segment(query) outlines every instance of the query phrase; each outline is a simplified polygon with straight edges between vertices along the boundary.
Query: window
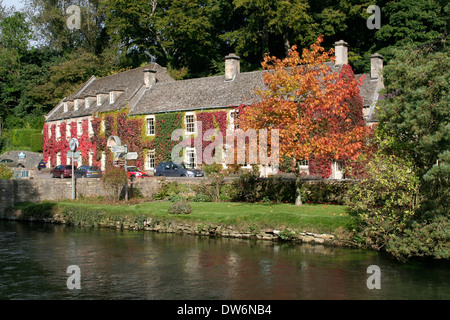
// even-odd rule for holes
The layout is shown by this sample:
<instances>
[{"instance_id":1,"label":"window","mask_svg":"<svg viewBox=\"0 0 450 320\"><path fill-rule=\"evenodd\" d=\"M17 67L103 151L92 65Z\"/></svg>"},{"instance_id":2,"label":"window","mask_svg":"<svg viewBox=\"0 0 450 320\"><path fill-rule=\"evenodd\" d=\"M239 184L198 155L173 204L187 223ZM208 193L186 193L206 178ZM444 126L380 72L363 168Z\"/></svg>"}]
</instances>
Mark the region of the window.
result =
<instances>
[{"instance_id":1,"label":"window","mask_svg":"<svg viewBox=\"0 0 450 320\"><path fill-rule=\"evenodd\" d=\"M146 117L146 132L148 136L151 135L155 135L155 117L153 116L150 116Z\"/></svg>"},{"instance_id":2,"label":"window","mask_svg":"<svg viewBox=\"0 0 450 320\"><path fill-rule=\"evenodd\" d=\"M70 127L71 129L71 123L67 123L66 128L66 138L70 138L71 136L71 132Z\"/></svg>"},{"instance_id":3,"label":"window","mask_svg":"<svg viewBox=\"0 0 450 320\"><path fill-rule=\"evenodd\" d=\"M155 167L155 150L150 150L147 152L146 161L146 170L154 169Z\"/></svg>"},{"instance_id":4,"label":"window","mask_svg":"<svg viewBox=\"0 0 450 320\"><path fill-rule=\"evenodd\" d=\"M79 106L79 100L74 100L74 109L75 111L78 110Z\"/></svg>"},{"instance_id":5,"label":"window","mask_svg":"<svg viewBox=\"0 0 450 320\"><path fill-rule=\"evenodd\" d=\"M192 169L196 167L196 155L195 148L186 148L185 163L186 168L190 168Z\"/></svg>"},{"instance_id":6,"label":"window","mask_svg":"<svg viewBox=\"0 0 450 320\"><path fill-rule=\"evenodd\" d=\"M63 105L64 107L64 112L67 112L68 110L68 103L66 102L65 101Z\"/></svg>"},{"instance_id":7,"label":"window","mask_svg":"<svg viewBox=\"0 0 450 320\"><path fill-rule=\"evenodd\" d=\"M89 97L86 97L85 100L85 108L89 108L90 106L90 101Z\"/></svg>"},{"instance_id":8,"label":"window","mask_svg":"<svg viewBox=\"0 0 450 320\"><path fill-rule=\"evenodd\" d=\"M186 133L195 133L195 117L193 113L187 113L185 117Z\"/></svg>"},{"instance_id":9,"label":"window","mask_svg":"<svg viewBox=\"0 0 450 320\"><path fill-rule=\"evenodd\" d=\"M80 137L82 134L82 122L77 122L77 133Z\"/></svg>"},{"instance_id":10,"label":"window","mask_svg":"<svg viewBox=\"0 0 450 320\"><path fill-rule=\"evenodd\" d=\"M101 106L102 102L101 101L101 94L98 94L97 97L97 106Z\"/></svg>"},{"instance_id":11,"label":"window","mask_svg":"<svg viewBox=\"0 0 450 320\"><path fill-rule=\"evenodd\" d=\"M229 114L229 118L230 128L231 130L235 130L240 128L238 117L238 110L231 110Z\"/></svg>"},{"instance_id":12,"label":"window","mask_svg":"<svg viewBox=\"0 0 450 320\"><path fill-rule=\"evenodd\" d=\"M56 137L57 141L61 136L61 134L60 125L62 124L58 123L57 122L56 129Z\"/></svg>"},{"instance_id":13,"label":"window","mask_svg":"<svg viewBox=\"0 0 450 320\"><path fill-rule=\"evenodd\" d=\"M114 91L112 91L109 93L110 97L110 104L113 104L115 102L115 98Z\"/></svg>"},{"instance_id":14,"label":"window","mask_svg":"<svg viewBox=\"0 0 450 320\"><path fill-rule=\"evenodd\" d=\"M300 167L307 168L309 167L309 160L301 160L300 163Z\"/></svg>"},{"instance_id":15,"label":"window","mask_svg":"<svg viewBox=\"0 0 450 320\"><path fill-rule=\"evenodd\" d=\"M88 131L89 135L93 135L94 133L93 127L92 125L92 121L90 118L88 121Z\"/></svg>"}]
</instances>

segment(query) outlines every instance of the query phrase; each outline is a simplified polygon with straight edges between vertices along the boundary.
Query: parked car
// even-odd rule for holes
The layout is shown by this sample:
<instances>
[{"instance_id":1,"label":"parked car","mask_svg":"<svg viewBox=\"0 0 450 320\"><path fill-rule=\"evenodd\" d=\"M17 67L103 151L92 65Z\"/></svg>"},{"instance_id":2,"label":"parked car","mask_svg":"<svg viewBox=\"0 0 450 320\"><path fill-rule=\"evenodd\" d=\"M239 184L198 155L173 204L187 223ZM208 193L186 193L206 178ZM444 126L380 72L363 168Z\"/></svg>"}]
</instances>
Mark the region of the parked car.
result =
<instances>
[{"instance_id":1,"label":"parked car","mask_svg":"<svg viewBox=\"0 0 450 320\"><path fill-rule=\"evenodd\" d=\"M24 168L25 166L21 163L19 163L11 159L0 159L0 164L3 164L9 167L13 167Z\"/></svg>"},{"instance_id":2,"label":"parked car","mask_svg":"<svg viewBox=\"0 0 450 320\"><path fill-rule=\"evenodd\" d=\"M204 175L203 171L198 169L192 169L186 168L184 164L178 164L171 162L163 162L165 163L160 163L156 169L154 170L155 174L155 176L178 177L203 177Z\"/></svg>"},{"instance_id":3,"label":"parked car","mask_svg":"<svg viewBox=\"0 0 450 320\"><path fill-rule=\"evenodd\" d=\"M50 174L52 178L58 177L62 178L71 177L72 175L72 166L70 165L58 165L51 170ZM74 167L74 171L78 168Z\"/></svg>"},{"instance_id":4,"label":"parked car","mask_svg":"<svg viewBox=\"0 0 450 320\"><path fill-rule=\"evenodd\" d=\"M45 169L46 167L46 161L45 163L42 159L38 164L37 168L39 169L37 170Z\"/></svg>"},{"instance_id":5,"label":"parked car","mask_svg":"<svg viewBox=\"0 0 450 320\"><path fill-rule=\"evenodd\" d=\"M98 166L94 166L82 165L75 171L74 172L75 178L99 178L102 176L102 172L100 168Z\"/></svg>"},{"instance_id":6,"label":"parked car","mask_svg":"<svg viewBox=\"0 0 450 320\"><path fill-rule=\"evenodd\" d=\"M127 166L127 170L128 178L131 178L129 179L133 180L136 178L140 178L149 177L148 173L139 169L138 167L134 166Z\"/></svg>"}]
</instances>

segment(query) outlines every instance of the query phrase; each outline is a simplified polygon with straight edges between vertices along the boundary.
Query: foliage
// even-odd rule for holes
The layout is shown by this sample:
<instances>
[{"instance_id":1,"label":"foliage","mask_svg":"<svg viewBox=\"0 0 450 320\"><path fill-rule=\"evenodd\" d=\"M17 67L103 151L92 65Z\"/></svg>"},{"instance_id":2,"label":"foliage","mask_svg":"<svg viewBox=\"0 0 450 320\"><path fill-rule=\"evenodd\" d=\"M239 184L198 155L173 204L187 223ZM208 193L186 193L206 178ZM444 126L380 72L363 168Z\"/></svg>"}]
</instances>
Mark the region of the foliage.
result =
<instances>
[{"instance_id":1,"label":"foliage","mask_svg":"<svg viewBox=\"0 0 450 320\"><path fill-rule=\"evenodd\" d=\"M278 130L280 143L270 147L275 149L279 147L279 153L296 160L297 192L296 204L301 205L301 193L300 162L315 157L325 159L329 161L336 160L356 159L361 152L370 131L365 125L362 115L362 102L354 99L359 93L358 87L361 83L361 79L357 80L349 66L343 67L341 74L333 72L326 63L330 60L332 51L327 52L320 46L323 40L320 36L310 50L304 49L301 57L295 46L291 49L287 58L281 60L274 57L266 56L262 64L265 70L271 71L264 74L264 81L269 89L257 91L262 101L249 107L241 108L241 127L245 130L251 128L257 129Z\"/></svg>"},{"instance_id":2,"label":"foliage","mask_svg":"<svg viewBox=\"0 0 450 320\"><path fill-rule=\"evenodd\" d=\"M108 170L102 175L101 180L108 196L112 200L119 200L122 189L127 182L127 175L123 168L114 168Z\"/></svg>"},{"instance_id":3,"label":"foliage","mask_svg":"<svg viewBox=\"0 0 450 320\"><path fill-rule=\"evenodd\" d=\"M42 133L38 130L32 129L15 129L11 131L11 147L18 148L24 147L34 152L38 152L42 151L43 143Z\"/></svg>"},{"instance_id":4,"label":"foliage","mask_svg":"<svg viewBox=\"0 0 450 320\"><path fill-rule=\"evenodd\" d=\"M378 153L374 157L366 166L367 177L360 180L348 191L348 205L356 218L356 229L358 236L366 246L374 248L378 250L385 248L389 241L395 236L401 235L414 217L417 209L418 183L419 182L412 169L412 164L395 156L391 156Z\"/></svg>"},{"instance_id":5,"label":"foliage","mask_svg":"<svg viewBox=\"0 0 450 320\"><path fill-rule=\"evenodd\" d=\"M405 261L413 257L431 257L437 259L450 259L450 222L448 216L437 216L428 221L413 221L409 227L404 231L402 235L393 235L391 239L389 239L386 250L401 261Z\"/></svg>"},{"instance_id":6,"label":"foliage","mask_svg":"<svg viewBox=\"0 0 450 320\"><path fill-rule=\"evenodd\" d=\"M0 179L10 179L15 174L8 168L9 167L3 164L0 164Z\"/></svg>"},{"instance_id":7,"label":"foliage","mask_svg":"<svg viewBox=\"0 0 450 320\"><path fill-rule=\"evenodd\" d=\"M189 203L185 200L181 200L174 203L173 204L169 209L169 214L188 214L192 213L192 208Z\"/></svg>"},{"instance_id":8,"label":"foliage","mask_svg":"<svg viewBox=\"0 0 450 320\"><path fill-rule=\"evenodd\" d=\"M400 155L412 159L419 175L424 175L436 162L440 154L450 149L450 129L449 122L450 116L448 87L450 86L450 49L437 45L425 45L423 46L411 46L395 51L395 60L384 68L385 88L384 92L386 97L379 108L379 129L383 137L388 143L385 148L390 152L394 152Z\"/></svg>"}]
</instances>

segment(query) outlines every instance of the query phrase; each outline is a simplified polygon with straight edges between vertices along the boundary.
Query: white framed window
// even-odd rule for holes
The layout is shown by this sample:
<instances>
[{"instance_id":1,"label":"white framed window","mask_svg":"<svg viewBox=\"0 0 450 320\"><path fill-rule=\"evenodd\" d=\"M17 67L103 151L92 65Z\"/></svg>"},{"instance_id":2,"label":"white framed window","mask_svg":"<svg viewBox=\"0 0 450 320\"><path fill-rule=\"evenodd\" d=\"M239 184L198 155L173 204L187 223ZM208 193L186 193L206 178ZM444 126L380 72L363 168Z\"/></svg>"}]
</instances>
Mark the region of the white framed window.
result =
<instances>
[{"instance_id":1,"label":"white framed window","mask_svg":"<svg viewBox=\"0 0 450 320\"><path fill-rule=\"evenodd\" d=\"M240 128L238 116L239 112L238 110L230 110L229 115L229 129L231 130L235 130Z\"/></svg>"},{"instance_id":2,"label":"white framed window","mask_svg":"<svg viewBox=\"0 0 450 320\"><path fill-rule=\"evenodd\" d=\"M193 113L186 113L185 118L186 134L196 133L195 132L196 128L195 127L195 114Z\"/></svg>"},{"instance_id":3,"label":"white framed window","mask_svg":"<svg viewBox=\"0 0 450 320\"><path fill-rule=\"evenodd\" d=\"M79 108L79 100L77 99L75 100L74 101L74 109L76 112Z\"/></svg>"},{"instance_id":4,"label":"white framed window","mask_svg":"<svg viewBox=\"0 0 450 320\"><path fill-rule=\"evenodd\" d=\"M66 102L63 103L64 111L65 112L69 111L68 110L68 103Z\"/></svg>"},{"instance_id":5,"label":"white framed window","mask_svg":"<svg viewBox=\"0 0 450 320\"><path fill-rule=\"evenodd\" d=\"M146 170L150 170L155 168L155 158L156 160L155 154L155 150L150 150L148 151L147 151L145 163L145 168Z\"/></svg>"},{"instance_id":6,"label":"white framed window","mask_svg":"<svg viewBox=\"0 0 450 320\"><path fill-rule=\"evenodd\" d=\"M102 103L101 94L97 94L97 106L101 106Z\"/></svg>"},{"instance_id":7,"label":"white framed window","mask_svg":"<svg viewBox=\"0 0 450 320\"><path fill-rule=\"evenodd\" d=\"M147 116L146 119L146 132L147 136L155 135L155 116L151 115L153 116Z\"/></svg>"},{"instance_id":8,"label":"white framed window","mask_svg":"<svg viewBox=\"0 0 450 320\"><path fill-rule=\"evenodd\" d=\"M66 138L71 138L71 132L70 127L71 129L71 123L67 123L66 126Z\"/></svg>"},{"instance_id":9,"label":"white framed window","mask_svg":"<svg viewBox=\"0 0 450 320\"><path fill-rule=\"evenodd\" d=\"M83 132L82 127L82 122L80 121L81 122L77 122L77 132L78 136L81 136L82 134L82 130Z\"/></svg>"},{"instance_id":10,"label":"white framed window","mask_svg":"<svg viewBox=\"0 0 450 320\"><path fill-rule=\"evenodd\" d=\"M59 139L61 136L61 131L60 127L61 123L58 122L56 126L56 139Z\"/></svg>"},{"instance_id":11,"label":"white framed window","mask_svg":"<svg viewBox=\"0 0 450 320\"><path fill-rule=\"evenodd\" d=\"M90 101L89 97L86 97L85 100L85 108L89 108L90 106Z\"/></svg>"},{"instance_id":12,"label":"white framed window","mask_svg":"<svg viewBox=\"0 0 450 320\"><path fill-rule=\"evenodd\" d=\"M110 96L109 103L112 104L115 102L115 98L114 91L110 91L112 92L109 92L109 98Z\"/></svg>"},{"instance_id":13,"label":"white framed window","mask_svg":"<svg viewBox=\"0 0 450 320\"><path fill-rule=\"evenodd\" d=\"M186 168L190 168L192 169L196 167L196 152L195 148L189 147L186 148L185 157L185 164Z\"/></svg>"},{"instance_id":14,"label":"white framed window","mask_svg":"<svg viewBox=\"0 0 450 320\"><path fill-rule=\"evenodd\" d=\"M88 133L91 137L94 133L94 132L92 124L92 120L90 118L88 121Z\"/></svg>"},{"instance_id":15,"label":"white framed window","mask_svg":"<svg viewBox=\"0 0 450 320\"><path fill-rule=\"evenodd\" d=\"M309 160L301 160L299 166L300 164L300 168L303 169L308 169L309 167Z\"/></svg>"}]
</instances>

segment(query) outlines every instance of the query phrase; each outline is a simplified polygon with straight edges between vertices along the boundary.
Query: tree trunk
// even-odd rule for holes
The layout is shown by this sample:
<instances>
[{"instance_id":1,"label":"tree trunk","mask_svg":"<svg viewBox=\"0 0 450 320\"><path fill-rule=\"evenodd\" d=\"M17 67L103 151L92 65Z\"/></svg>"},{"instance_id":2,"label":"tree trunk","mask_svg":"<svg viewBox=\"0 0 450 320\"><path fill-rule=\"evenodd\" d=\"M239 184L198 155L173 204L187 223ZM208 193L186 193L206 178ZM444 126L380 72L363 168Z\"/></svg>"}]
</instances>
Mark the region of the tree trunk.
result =
<instances>
[{"instance_id":1,"label":"tree trunk","mask_svg":"<svg viewBox=\"0 0 450 320\"><path fill-rule=\"evenodd\" d=\"M302 183L300 172L300 161L297 160L296 163L296 171L295 169L296 179L295 185L296 191L296 196L295 205L297 206L301 206L303 205L301 197L302 193L303 185L303 181Z\"/></svg>"}]
</instances>

